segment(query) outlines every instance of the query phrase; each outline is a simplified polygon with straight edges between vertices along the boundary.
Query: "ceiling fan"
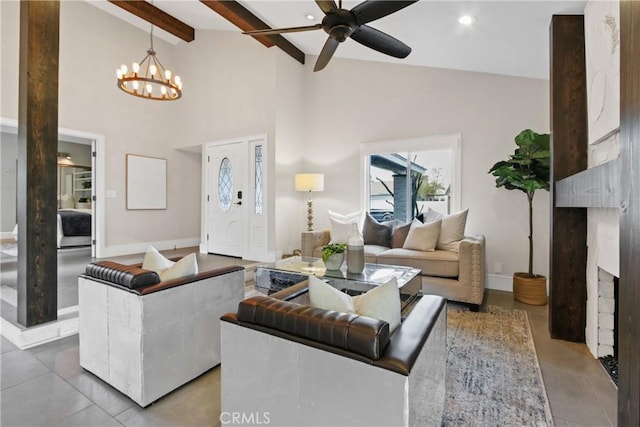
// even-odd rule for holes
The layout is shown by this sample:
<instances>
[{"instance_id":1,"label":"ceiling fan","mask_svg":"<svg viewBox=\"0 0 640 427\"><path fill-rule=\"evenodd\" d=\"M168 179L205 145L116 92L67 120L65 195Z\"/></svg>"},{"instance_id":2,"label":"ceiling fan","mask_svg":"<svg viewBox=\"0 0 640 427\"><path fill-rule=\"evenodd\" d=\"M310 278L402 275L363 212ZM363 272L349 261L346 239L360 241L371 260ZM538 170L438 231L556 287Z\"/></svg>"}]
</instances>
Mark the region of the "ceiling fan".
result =
<instances>
[{"instance_id":1,"label":"ceiling fan","mask_svg":"<svg viewBox=\"0 0 640 427\"><path fill-rule=\"evenodd\" d=\"M342 9L342 0L339 0L339 6L332 0L315 0L325 16L320 24L305 26L276 29L265 29L242 32L245 34L255 36L308 31L323 29L329 36L322 49L314 67L314 71L320 71L326 67L340 43L344 42L349 37L361 44L382 53L399 58L405 58L411 52L411 48L397 39L366 24L396 12L418 1L388 1L368 0L361 3L350 10Z\"/></svg>"}]
</instances>

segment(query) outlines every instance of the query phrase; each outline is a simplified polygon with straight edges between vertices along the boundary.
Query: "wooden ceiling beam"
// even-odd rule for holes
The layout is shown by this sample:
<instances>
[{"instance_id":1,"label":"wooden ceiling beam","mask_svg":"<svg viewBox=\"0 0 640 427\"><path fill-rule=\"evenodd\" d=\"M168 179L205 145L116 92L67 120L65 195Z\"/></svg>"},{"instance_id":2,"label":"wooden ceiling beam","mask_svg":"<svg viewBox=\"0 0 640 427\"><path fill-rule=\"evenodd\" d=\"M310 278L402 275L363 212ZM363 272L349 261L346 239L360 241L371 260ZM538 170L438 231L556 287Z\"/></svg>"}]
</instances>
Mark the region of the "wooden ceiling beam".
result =
<instances>
[{"instance_id":1,"label":"wooden ceiling beam","mask_svg":"<svg viewBox=\"0 0 640 427\"><path fill-rule=\"evenodd\" d=\"M158 27L187 42L192 42L195 38L195 33L194 28L177 19L151 4L146 1L114 0L108 0L109 2Z\"/></svg>"},{"instance_id":2,"label":"wooden ceiling beam","mask_svg":"<svg viewBox=\"0 0 640 427\"><path fill-rule=\"evenodd\" d=\"M271 27L238 2L233 0L218 1L216 0L199 0L205 5L223 17L243 31L249 31L261 29L270 29ZM271 35L253 36L254 38L267 47L277 46L293 58L302 64L305 64L305 54L294 45L281 35Z\"/></svg>"}]
</instances>

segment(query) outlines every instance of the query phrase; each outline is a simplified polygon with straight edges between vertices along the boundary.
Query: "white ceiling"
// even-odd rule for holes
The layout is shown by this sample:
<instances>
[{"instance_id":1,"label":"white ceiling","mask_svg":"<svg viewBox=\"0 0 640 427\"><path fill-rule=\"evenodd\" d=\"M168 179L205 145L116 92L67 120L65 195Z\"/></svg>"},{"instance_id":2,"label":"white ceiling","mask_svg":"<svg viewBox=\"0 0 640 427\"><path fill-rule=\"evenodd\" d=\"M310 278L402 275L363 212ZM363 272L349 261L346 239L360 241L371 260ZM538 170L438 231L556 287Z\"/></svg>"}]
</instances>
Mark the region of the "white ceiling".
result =
<instances>
[{"instance_id":1,"label":"white ceiling","mask_svg":"<svg viewBox=\"0 0 640 427\"><path fill-rule=\"evenodd\" d=\"M351 40L344 42L337 50L335 57L394 62L415 65L485 72L508 75L548 79L549 71L549 26L552 14L582 14L586 2L574 0L566 1L436 1L422 0L398 12L371 23L370 25L395 37L412 47L411 55L402 60L392 58L369 49ZM309 25L320 22L323 14L313 0L270 1L266 0L240 0L241 3L273 28ZM241 31L197 0L155 0L154 5L195 28L202 29L229 31ZM307 55L318 56L327 36L322 30L284 35ZM149 24L108 3L91 1L91 3L148 31ZM468 28L463 26L456 21L463 13L477 17L477 22ZM343 8L350 9L360 1L343 1ZM305 16L310 13L316 17L310 22ZM175 43L177 39L167 35L166 39ZM162 37L161 31L154 32Z\"/></svg>"}]
</instances>

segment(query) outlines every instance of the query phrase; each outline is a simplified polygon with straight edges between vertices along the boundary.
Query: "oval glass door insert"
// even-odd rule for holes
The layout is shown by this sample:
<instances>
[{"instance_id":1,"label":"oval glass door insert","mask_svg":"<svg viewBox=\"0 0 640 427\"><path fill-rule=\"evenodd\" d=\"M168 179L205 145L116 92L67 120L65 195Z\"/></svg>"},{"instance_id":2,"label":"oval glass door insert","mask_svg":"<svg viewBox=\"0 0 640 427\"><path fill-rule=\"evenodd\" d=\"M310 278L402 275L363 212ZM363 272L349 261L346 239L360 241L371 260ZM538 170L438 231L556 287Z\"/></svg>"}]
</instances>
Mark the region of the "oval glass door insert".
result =
<instances>
[{"instance_id":1,"label":"oval glass door insert","mask_svg":"<svg viewBox=\"0 0 640 427\"><path fill-rule=\"evenodd\" d=\"M223 212L228 212L231 206L233 191L233 182L232 165L230 159L225 156L220 163L218 179L218 198L220 206Z\"/></svg>"}]
</instances>

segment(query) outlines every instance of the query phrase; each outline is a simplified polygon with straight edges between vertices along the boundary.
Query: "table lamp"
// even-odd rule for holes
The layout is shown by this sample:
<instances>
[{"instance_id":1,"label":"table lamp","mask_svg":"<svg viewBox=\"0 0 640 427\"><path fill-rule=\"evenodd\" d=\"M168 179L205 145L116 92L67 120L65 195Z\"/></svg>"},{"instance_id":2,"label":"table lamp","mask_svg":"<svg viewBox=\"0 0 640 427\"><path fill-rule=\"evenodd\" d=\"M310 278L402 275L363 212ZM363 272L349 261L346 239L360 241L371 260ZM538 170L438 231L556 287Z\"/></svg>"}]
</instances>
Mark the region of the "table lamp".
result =
<instances>
[{"instance_id":1,"label":"table lamp","mask_svg":"<svg viewBox=\"0 0 640 427\"><path fill-rule=\"evenodd\" d=\"M313 231L313 212L311 194L312 191L324 191L324 174L303 173L295 175L295 191L308 191L309 195L307 203L307 219L308 231Z\"/></svg>"}]
</instances>

